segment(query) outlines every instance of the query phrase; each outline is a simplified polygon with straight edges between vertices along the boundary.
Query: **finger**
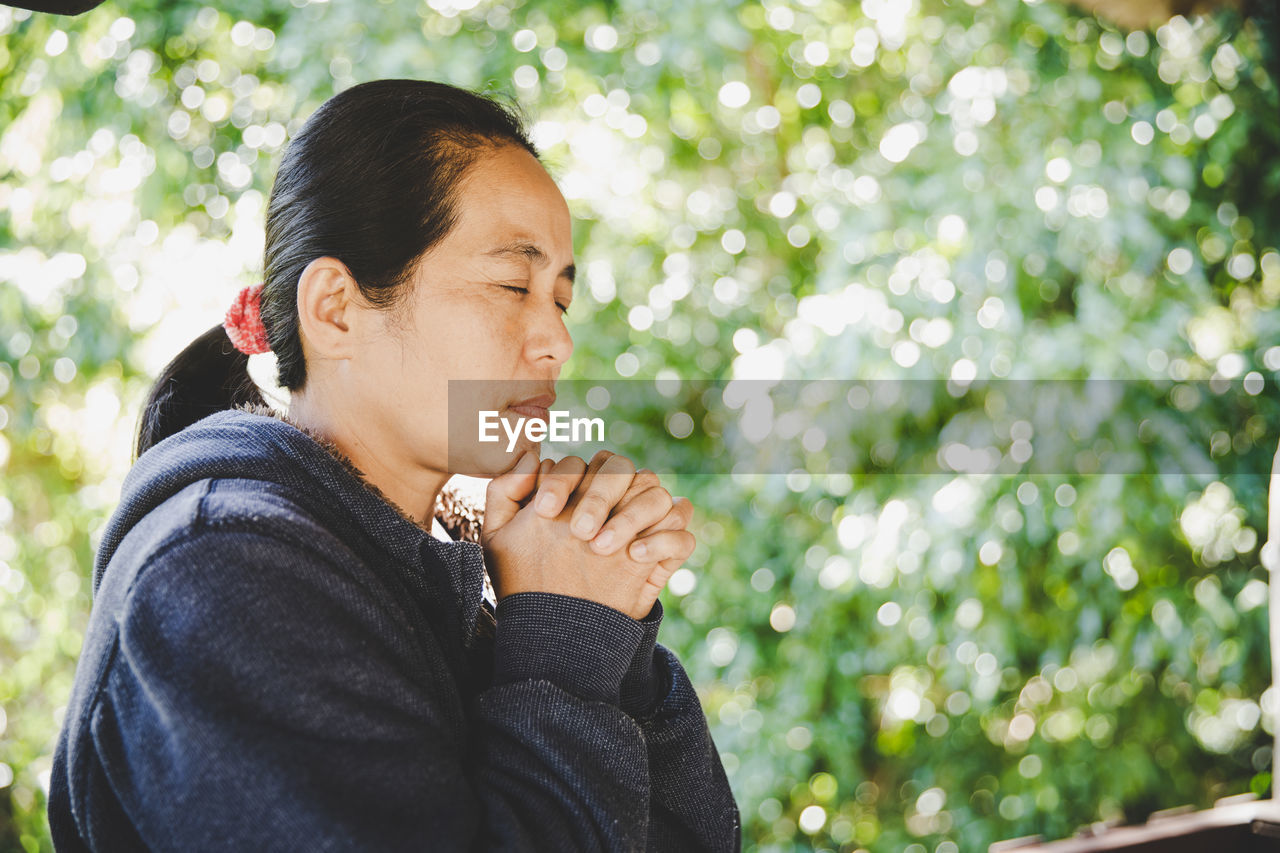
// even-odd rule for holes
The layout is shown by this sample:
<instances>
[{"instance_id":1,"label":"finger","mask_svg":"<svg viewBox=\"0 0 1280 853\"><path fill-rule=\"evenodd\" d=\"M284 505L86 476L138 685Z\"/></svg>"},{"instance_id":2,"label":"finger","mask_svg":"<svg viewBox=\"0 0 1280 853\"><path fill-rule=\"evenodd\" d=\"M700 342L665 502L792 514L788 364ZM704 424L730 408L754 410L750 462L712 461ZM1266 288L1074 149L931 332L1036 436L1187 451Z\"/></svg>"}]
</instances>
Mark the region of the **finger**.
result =
<instances>
[{"instance_id":1,"label":"finger","mask_svg":"<svg viewBox=\"0 0 1280 853\"><path fill-rule=\"evenodd\" d=\"M662 560L655 565L646 579L645 595L641 597L646 606L645 610L646 614L652 608L652 604L677 570L681 567L683 561L675 559Z\"/></svg>"},{"instance_id":2,"label":"finger","mask_svg":"<svg viewBox=\"0 0 1280 853\"><path fill-rule=\"evenodd\" d=\"M687 530L661 531L639 538L629 546L628 555L632 560L641 563L653 563L669 559L676 559L683 563L692 553L696 545L696 537Z\"/></svg>"},{"instance_id":3,"label":"finger","mask_svg":"<svg viewBox=\"0 0 1280 853\"><path fill-rule=\"evenodd\" d=\"M624 505L641 494L652 489L663 489L663 485L655 473L648 469L636 469L630 483L617 506Z\"/></svg>"},{"instance_id":4,"label":"finger","mask_svg":"<svg viewBox=\"0 0 1280 853\"><path fill-rule=\"evenodd\" d=\"M636 499L650 489L662 489L661 482L655 473L648 469L640 469L635 471L630 484L613 510L609 513L610 519L617 514L619 508L625 506ZM616 550L616 546L629 540L633 533L624 538L610 537L613 542L600 545L599 538L604 535L608 520L597 532L594 542L600 547L605 548L600 553ZM639 530L661 518L662 512L655 512L653 517L644 524L639 525ZM663 504L662 511L666 510L667 506Z\"/></svg>"},{"instance_id":5,"label":"finger","mask_svg":"<svg viewBox=\"0 0 1280 853\"><path fill-rule=\"evenodd\" d=\"M585 481L571 519L570 529L585 542L594 537L628 489L636 472L633 463L627 457L617 454L610 454L599 466L589 481Z\"/></svg>"},{"instance_id":6,"label":"finger","mask_svg":"<svg viewBox=\"0 0 1280 853\"><path fill-rule=\"evenodd\" d=\"M647 580L648 583L661 589L664 588L676 571L680 569L684 561L673 558L660 561L650 574Z\"/></svg>"},{"instance_id":7,"label":"finger","mask_svg":"<svg viewBox=\"0 0 1280 853\"><path fill-rule=\"evenodd\" d=\"M662 484L657 474L651 470L646 468L642 468L635 471L631 486L629 491L639 492L652 488L661 488Z\"/></svg>"},{"instance_id":8,"label":"finger","mask_svg":"<svg viewBox=\"0 0 1280 853\"><path fill-rule=\"evenodd\" d=\"M538 496L542 485L548 473L555 464L555 460L551 459L542 459L537 470L537 478L533 489L527 497L520 502L522 507L526 506L534 502Z\"/></svg>"},{"instance_id":9,"label":"finger","mask_svg":"<svg viewBox=\"0 0 1280 853\"><path fill-rule=\"evenodd\" d=\"M548 459L543 459L540 463L538 471L538 476L537 483L535 487L535 492L540 489L547 475L554 466L556 460Z\"/></svg>"},{"instance_id":10,"label":"finger","mask_svg":"<svg viewBox=\"0 0 1280 853\"><path fill-rule=\"evenodd\" d=\"M538 446L525 452L511 469L490 480L486 490L485 525L486 533L491 533L501 528L520 510L520 502L528 496L534 486L538 462Z\"/></svg>"},{"instance_id":11,"label":"finger","mask_svg":"<svg viewBox=\"0 0 1280 853\"><path fill-rule=\"evenodd\" d=\"M649 489L628 499L625 495L591 543L598 554L608 554L627 544L642 530L661 521L673 508L671 496L664 488Z\"/></svg>"},{"instance_id":12,"label":"finger","mask_svg":"<svg viewBox=\"0 0 1280 853\"><path fill-rule=\"evenodd\" d=\"M614 455L611 451L601 450L595 454L587 465L585 472L576 486L576 490L572 492L564 503L562 511L566 509L573 512L587 491L592 480L599 469L608 458Z\"/></svg>"},{"instance_id":13,"label":"finger","mask_svg":"<svg viewBox=\"0 0 1280 853\"><path fill-rule=\"evenodd\" d=\"M667 513L656 523L640 530L638 535L644 535L662 530L669 530L686 529L692 520L694 509L690 499L683 497L671 497L671 506Z\"/></svg>"},{"instance_id":14,"label":"finger","mask_svg":"<svg viewBox=\"0 0 1280 853\"><path fill-rule=\"evenodd\" d=\"M537 514L545 518L555 518L563 509L568 498L578 486L587 466L580 457L570 455L556 462L543 477L534 500L534 509Z\"/></svg>"},{"instance_id":15,"label":"finger","mask_svg":"<svg viewBox=\"0 0 1280 853\"><path fill-rule=\"evenodd\" d=\"M566 504L566 508L575 510L589 490L592 482L600 469L607 460L616 454L606 450L600 450L593 456L579 485L577 491L572 494Z\"/></svg>"},{"instance_id":16,"label":"finger","mask_svg":"<svg viewBox=\"0 0 1280 853\"><path fill-rule=\"evenodd\" d=\"M584 476L580 485L580 489L584 494L600 468L609 458L615 455L613 452L602 449L595 454L588 465ZM580 498L582 494L575 495L575 506L576 504L576 499Z\"/></svg>"}]
</instances>

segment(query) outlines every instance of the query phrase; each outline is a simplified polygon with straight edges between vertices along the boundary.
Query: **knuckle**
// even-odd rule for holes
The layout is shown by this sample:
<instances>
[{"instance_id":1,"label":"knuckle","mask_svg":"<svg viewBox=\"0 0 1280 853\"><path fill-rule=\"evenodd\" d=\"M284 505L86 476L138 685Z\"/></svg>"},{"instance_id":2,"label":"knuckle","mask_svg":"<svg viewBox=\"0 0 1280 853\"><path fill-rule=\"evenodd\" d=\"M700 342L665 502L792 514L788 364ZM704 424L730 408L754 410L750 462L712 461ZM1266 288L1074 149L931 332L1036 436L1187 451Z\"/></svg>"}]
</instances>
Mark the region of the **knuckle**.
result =
<instances>
[{"instance_id":1,"label":"knuckle","mask_svg":"<svg viewBox=\"0 0 1280 853\"><path fill-rule=\"evenodd\" d=\"M600 510L606 510L610 507L607 501L597 490L590 490L580 501L578 507L581 512L590 513L594 513Z\"/></svg>"},{"instance_id":2,"label":"knuckle","mask_svg":"<svg viewBox=\"0 0 1280 853\"><path fill-rule=\"evenodd\" d=\"M671 514L672 508L669 496L664 489L650 489L642 494L639 499L643 504L646 515L650 515L660 520Z\"/></svg>"},{"instance_id":3,"label":"knuckle","mask_svg":"<svg viewBox=\"0 0 1280 853\"><path fill-rule=\"evenodd\" d=\"M697 543L696 538L693 534L687 531L675 531L679 540L679 551L683 559L691 555L696 548Z\"/></svg>"},{"instance_id":4,"label":"knuckle","mask_svg":"<svg viewBox=\"0 0 1280 853\"><path fill-rule=\"evenodd\" d=\"M567 473L571 471L575 471L579 473L586 468L586 463L579 457L571 455L563 458L555 463L553 470L556 472Z\"/></svg>"},{"instance_id":5,"label":"knuckle","mask_svg":"<svg viewBox=\"0 0 1280 853\"><path fill-rule=\"evenodd\" d=\"M671 530L658 535L657 539L654 543L654 556L660 558L660 560L671 560L671 558L680 556L680 544L678 544L676 538L671 536Z\"/></svg>"},{"instance_id":6,"label":"knuckle","mask_svg":"<svg viewBox=\"0 0 1280 853\"><path fill-rule=\"evenodd\" d=\"M645 521L644 517L638 509L632 505L628 505L616 512L610 520L610 526L616 529L623 529L634 532L639 529Z\"/></svg>"},{"instance_id":7,"label":"knuckle","mask_svg":"<svg viewBox=\"0 0 1280 853\"><path fill-rule=\"evenodd\" d=\"M605 462L605 466L619 472L634 473L634 463L627 457L620 454L614 454Z\"/></svg>"},{"instance_id":8,"label":"knuckle","mask_svg":"<svg viewBox=\"0 0 1280 853\"><path fill-rule=\"evenodd\" d=\"M665 510L672 509L675 505L673 497L667 489L659 484L654 484L645 491L656 504L661 504Z\"/></svg>"},{"instance_id":9,"label":"knuckle","mask_svg":"<svg viewBox=\"0 0 1280 853\"><path fill-rule=\"evenodd\" d=\"M626 488L624 498L629 501L641 498L652 488L652 485L642 481L639 477L632 476Z\"/></svg>"},{"instance_id":10,"label":"knuckle","mask_svg":"<svg viewBox=\"0 0 1280 853\"><path fill-rule=\"evenodd\" d=\"M652 529L655 533L663 527L663 523L666 518L665 511L662 504L646 494L642 494L620 506L615 512L611 520L617 520L619 526L633 532Z\"/></svg>"}]
</instances>

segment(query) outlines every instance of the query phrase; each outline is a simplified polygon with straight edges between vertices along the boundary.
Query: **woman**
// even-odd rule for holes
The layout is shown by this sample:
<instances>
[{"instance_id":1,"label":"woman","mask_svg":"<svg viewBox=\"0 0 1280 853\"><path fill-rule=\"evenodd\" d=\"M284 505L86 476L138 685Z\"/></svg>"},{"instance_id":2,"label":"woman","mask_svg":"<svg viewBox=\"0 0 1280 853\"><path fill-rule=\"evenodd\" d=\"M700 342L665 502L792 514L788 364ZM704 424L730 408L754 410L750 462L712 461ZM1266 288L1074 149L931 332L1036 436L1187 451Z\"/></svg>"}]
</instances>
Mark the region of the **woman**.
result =
<instances>
[{"instance_id":1,"label":"woman","mask_svg":"<svg viewBox=\"0 0 1280 853\"><path fill-rule=\"evenodd\" d=\"M279 168L267 213L264 284L244 290L226 319L177 357L156 383L143 415L137 455L96 557L94 606L54 762L48 809L58 850L738 850L739 814L697 697L679 660L655 639L663 611L657 593L693 548L689 507L620 455L538 462L538 446L451 442L444 412L450 380L469 380L451 400L520 416L546 409L572 345L561 315L572 297L571 227L567 207L514 115L488 99L438 83L385 79L353 87L325 102L291 143ZM247 353L274 351L281 385L292 392L287 415L269 409L247 376ZM462 469L491 476L483 520L459 512L441 487ZM441 511L461 541L430 533Z\"/></svg>"}]
</instances>

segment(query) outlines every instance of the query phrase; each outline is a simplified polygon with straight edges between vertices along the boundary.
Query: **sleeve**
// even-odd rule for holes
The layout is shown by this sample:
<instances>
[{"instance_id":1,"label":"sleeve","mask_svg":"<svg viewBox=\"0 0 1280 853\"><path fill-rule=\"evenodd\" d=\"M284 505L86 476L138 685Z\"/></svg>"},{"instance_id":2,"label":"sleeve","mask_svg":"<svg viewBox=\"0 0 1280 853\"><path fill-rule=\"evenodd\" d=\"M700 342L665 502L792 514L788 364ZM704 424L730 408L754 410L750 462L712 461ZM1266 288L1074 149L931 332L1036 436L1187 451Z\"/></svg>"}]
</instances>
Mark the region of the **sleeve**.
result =
<instances>
[{"instance_id":1,"label":"sleeve","mask_svg":"<svg viewBox=\"0 0 1280 853\"><path fill-rule=\"evenodd\" d=\"M496 681L477 698L468 738L460 737L468 718L432 633L405 622L393 594L354 562L324 555L316 544L287 541L272 533L191 533L150 562L136 581L121 615L118 649L90 719L94 740L113 793L149 848L159 850L411 850L616 851L645 849L650 817L649 752L641 727L617 705L622 680L640 639L640 624L618 611L578 599L539 593L503 600L495 646Z\"/></svg>"},{"instance_id":2,"label":"sleeve","mask_svg":"<svg viewBox=\"0 0 1280 853\"><path fill-rule=\"evenodd\" d=\"M656 641L664 610L660 599L641 623L641 641L624 677L621 692L621 708L638 721L645 735L650 774L651 794L647 849L651 851L685 850L734 851L741 850L741 816L694 687L675 653Z\"/></svg>"}]
</instances>

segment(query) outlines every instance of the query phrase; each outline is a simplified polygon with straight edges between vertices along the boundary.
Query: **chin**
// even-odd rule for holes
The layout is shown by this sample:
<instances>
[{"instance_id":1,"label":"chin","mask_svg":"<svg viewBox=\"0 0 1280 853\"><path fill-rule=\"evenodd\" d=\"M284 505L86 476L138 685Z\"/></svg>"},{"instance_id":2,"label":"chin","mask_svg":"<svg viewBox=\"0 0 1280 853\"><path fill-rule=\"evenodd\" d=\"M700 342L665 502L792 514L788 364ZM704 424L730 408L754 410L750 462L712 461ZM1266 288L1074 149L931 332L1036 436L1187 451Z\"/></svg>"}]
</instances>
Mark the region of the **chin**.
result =
<instances>
[{"instance_id":1,"label":"chin","mask_svg":"<svg viewBox=\"0 0 1280 853\"><path fill-rule=\"evenodd\" d=\"M493 478L507 471L514 466L524 452L535 449L539 444L522 438L508 453L505 437L501 443L483 445L477 444L455 458L452 452L449 468L450 473L483 478Z\"/></svg>"}]
</instances>

